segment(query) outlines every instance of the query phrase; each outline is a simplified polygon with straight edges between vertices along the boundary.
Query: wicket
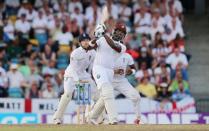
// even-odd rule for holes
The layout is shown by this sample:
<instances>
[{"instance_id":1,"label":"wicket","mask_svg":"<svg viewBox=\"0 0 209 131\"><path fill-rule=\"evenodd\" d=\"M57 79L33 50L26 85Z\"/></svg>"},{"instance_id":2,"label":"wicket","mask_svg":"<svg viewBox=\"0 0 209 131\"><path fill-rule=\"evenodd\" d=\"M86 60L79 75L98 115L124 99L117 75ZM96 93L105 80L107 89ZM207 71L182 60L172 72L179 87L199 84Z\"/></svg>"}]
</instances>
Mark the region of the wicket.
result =
<instances>
[{"instance_id":1,"label":"wicket","mask_svg":"<svg viewBox=\"0 0 209 131\"><path fill-rule=\"evenodd\" d=\"M77 106L78 104L77 113L77 120L78 124L82 124L86 123L85 118L85 111L87 107L89 113L90 109L91 101L91 87L89 83L81 83L77 85L76 86L76 95L77 93L76 102ZM82 120L81 117L81 113L82 115Z\"/></svg>"}]
</instances>

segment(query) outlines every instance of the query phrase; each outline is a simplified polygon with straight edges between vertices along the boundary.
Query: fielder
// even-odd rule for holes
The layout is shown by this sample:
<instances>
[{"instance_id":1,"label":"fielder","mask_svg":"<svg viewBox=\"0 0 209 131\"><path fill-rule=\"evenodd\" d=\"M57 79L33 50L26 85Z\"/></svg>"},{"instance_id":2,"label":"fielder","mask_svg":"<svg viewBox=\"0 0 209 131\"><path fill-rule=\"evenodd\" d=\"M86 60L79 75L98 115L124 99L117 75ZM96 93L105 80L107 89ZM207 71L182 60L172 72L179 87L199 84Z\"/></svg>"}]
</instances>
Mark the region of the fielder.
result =
<instances>
[{"instance_id":1,"label":"fielder","mask_svg":"<svg viewBox=\"0 0 209 131\"><path fill-rule=\"evenodd\" d=\"M117 22L112 37L112 38L106 34L105 33L106 28L105 25L101 24L98 25L95 30L95 35L97 39L94 40L90 42L90 46L94 48L96 48L96 54L94 63L93 68L93 76L97 85L97 86L101 93L100 92L100 97L99 99L94 106L92 110L89 114L88 116L92 124L97 124L96 121L104 109L105 108L106 109L109 120L109 124L117 124L117 112L115 102L113 84L112 85L114 73L114 67L115 61L120 55L126 51L126 47L120 42L124 39L126 32L126 28L124 24L120 22Z\"/></svg>"},{"instance_id":2,"label":"fielder","mask_svg":"<svg viewBox=\"0 0 209 131\"><path fill-rule=\"evenodd\" d=\"M79 37L80 47L74 50L71 54L70 59L70 63L66 70L65 69L64 80L64 94L62 95L58 105L58 107L55 113L54 112L53 120L55 124L61 124L63 115L68 104L72 98L73 91L75 90L76 86L76 84L78 84L81 82L87 82L91 85L92 89L96 86L95 85L94 81L93 81L90 73L86 71L89 67L93 67L90 65L93 63L95 55L95 50L89 50L89 45L90 37L86 34L84 33Z\"/></svg>"},{"instance_id":3,"label":"fielder","mask_svg":"<svg viewBox=\"0 0 209 131\"><path fill-rule=\"evenodd\" d=\"M141 115L140 108L140 96L138 92L128 81L125 77L125 75L128 75L135 74L136 70L135 71L134 61L132 57L128 53L124 53L116 60L114 68L114 73L113 84L114 90L115 90L120 93L121 93L133 102L134 109L136 116L136 118L134 122L135 124L139 124L143 123L141 121L140 113Z\"/></svg>"},{"instance_id":4,"label":"fielder","mask_svg":"<svg viewBox=\"0 0 209 131\"><path fill-rule=\"evenodd\" d=\"M114 90L116 91L115 94L116 95L122 93L122 94L133 102L134 111L135 111L136 118L134 122L136 124L144 124L142 123L140 115L141 115L140 108L140 96L138 92L128 81L125 77L125 75L128 75L135 74L136 70L135 71L134 61L132 57L127 53L123 53L115 62L114 69L113 86ZM99 123L103 123L104 117L104 112L99 118L100 119L96 121Z\"/></svg>"}]
</instances>

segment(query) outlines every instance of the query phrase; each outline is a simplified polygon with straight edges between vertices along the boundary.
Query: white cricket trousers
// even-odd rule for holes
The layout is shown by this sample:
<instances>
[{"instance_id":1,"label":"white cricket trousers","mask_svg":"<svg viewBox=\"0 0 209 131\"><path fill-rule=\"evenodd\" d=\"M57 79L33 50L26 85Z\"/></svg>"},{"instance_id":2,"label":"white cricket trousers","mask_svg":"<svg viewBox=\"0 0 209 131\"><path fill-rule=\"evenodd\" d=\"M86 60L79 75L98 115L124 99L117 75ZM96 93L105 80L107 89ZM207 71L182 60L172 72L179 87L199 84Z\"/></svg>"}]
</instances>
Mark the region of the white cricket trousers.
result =
<instances>
[{"instance_id":1,"label":"white cricket trousers","mask_svg":"<svg viewBox=\"0 0 209 131\"><path fill-rule=\"evenodd\" d=\"M123 79L122 79L119 81L115 82L114 80L113 85L114 91L115 89L117 93L118 92L122 94L127 98L131 100L133 103L134 110L136 115L136 119L140 119L140 113L141 115L140 108L140 97L141 99L139 92L130 84L126 78Z\"/></svg>"},{"instance_id":2,"label":"white cricket trousers","mask_svg":"<svg viewBox=\"0 0 209 131\"><path fill-rule=\"evenodd\" d=\"M99 100L98 100L93 108L93 109L90 114L90 118L92 118L97 119L100 114L101 114L104 109L104 106L107 111L108 119L109 117L109 122L112 123L117 122L117 113L115 101L114 95L114 91L112 83L114 73L113 69L109 69L98 65L94 65L93 68L93 76L97 85L98 89L102 92L100 92L100 96Z\"/></svg>"}]
</instances>

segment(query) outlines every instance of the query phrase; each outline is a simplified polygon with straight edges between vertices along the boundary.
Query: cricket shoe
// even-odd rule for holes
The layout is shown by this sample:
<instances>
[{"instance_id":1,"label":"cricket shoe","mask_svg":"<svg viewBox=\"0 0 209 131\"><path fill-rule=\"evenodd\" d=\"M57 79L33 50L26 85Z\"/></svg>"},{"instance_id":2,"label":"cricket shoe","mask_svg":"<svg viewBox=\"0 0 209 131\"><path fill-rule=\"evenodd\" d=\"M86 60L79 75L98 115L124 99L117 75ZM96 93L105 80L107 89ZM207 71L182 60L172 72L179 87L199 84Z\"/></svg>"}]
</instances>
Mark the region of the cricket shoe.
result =
<instances>
[{"instance_id":1,"label":"cricket shoe","mask_svg":"<svg viewBox=\"0 0 209 131\"><path fill-rule=\"evenodd\" d=\"M98 125L98 124L97 120L90 117L90 112L86 113L85 114L85 121L89 124L94 125Z\"/></svg>"},{"instance_id":2,"label":"cricket shoe","mask_svg":"<svg viewBox=\"0 0 209 131\"><path fill-rule=\"evenodd\" d=\"M136 119L134 122L134 124L139 125L144 124L140 119Z\"/></svg>"},{"instance_id":3,"label":"cricket shoe","mask_svg":"<svg viewBox=\"0 0 209 131\"><path fill-rule=\"evenodd\" d=\"M94 119L89 119L89 122L88 123L92 125L98 125L97 121Z\"/></svg>"},{"instance_id":4,"label":"cricket shoe","mask_svg":"<svg viewBox=\"0 0 209 131\"><path fill-rule=\"evenodd\" d=\"M97 120L99 125L104 124L105 124L105 118L101 118L103 119L99 119Z\"/></svg>"},{"instance_id":5,"label":"cricket shoe","mask_svg":"<svg viewBox=\"0 0 209 131\"><path fill-rule=\"evenodd\" d=\"M118 122L116 121L112 121L114 122L110 122L109 125L118 125Z\"/></svg>"},{"instance_id":6,"label":"cricket shoe","mask_svg":"<svg viewBox=\"0 0 209 131\"><path fill-rule=\"evenodd\" d=\"M62 124L62 120L58 119L53 119L53 123L57 125L58 125Z\"/></svg>"}]
</instances>

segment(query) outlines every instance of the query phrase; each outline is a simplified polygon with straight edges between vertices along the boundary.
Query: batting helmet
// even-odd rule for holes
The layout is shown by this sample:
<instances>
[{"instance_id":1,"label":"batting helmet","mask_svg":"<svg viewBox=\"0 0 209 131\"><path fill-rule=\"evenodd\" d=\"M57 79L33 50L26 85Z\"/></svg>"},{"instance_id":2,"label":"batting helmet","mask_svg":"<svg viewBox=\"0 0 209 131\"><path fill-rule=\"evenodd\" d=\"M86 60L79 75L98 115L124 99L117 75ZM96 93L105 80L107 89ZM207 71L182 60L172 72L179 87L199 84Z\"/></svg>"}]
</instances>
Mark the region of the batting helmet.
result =
<instances>
[{"instance_id":1,"label":"batting helmet","mask_svg":"<svg viewBox=\"0 0 209 131\"><path fill-rule=\"evenodd\" d=\"M115 30L118 30L126 34L127 33L126 30L126 25L122 22L120 21L116 23L115 26Z\"/></svg>"}]
</instances>

